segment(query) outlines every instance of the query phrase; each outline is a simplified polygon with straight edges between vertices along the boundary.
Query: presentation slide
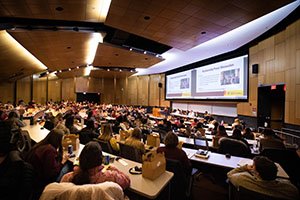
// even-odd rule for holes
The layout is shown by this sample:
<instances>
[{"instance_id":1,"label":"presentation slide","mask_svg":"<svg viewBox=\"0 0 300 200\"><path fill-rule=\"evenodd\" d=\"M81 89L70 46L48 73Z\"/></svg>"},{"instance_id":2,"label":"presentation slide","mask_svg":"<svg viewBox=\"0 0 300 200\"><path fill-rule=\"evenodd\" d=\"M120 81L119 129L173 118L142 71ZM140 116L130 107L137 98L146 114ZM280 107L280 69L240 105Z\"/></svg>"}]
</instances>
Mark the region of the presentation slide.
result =
<instances>
[{"instance_id":1,"label":"presentation slide","mask_svg":"<svg viewBox=\"0 0 300 200\"><path fill-rule=\"evenodd\" d=\"M247 100L248 96L248 55L241 56L215 63L199 67L174 74L166 75L166 99L200 99L207 100L211 99L222 100Z\"/></svg>"},{"instance_id":2,"label":"presentation slide","mask_svg":"<svg viewBox=\"0 0 300 200\"><path fill-rule=\"evenodd\" d=\"M248 69L247 67L245 70L245 57L241 56L236 58L205 66L196 69L196 90L195 97L204 98L219 98L220 96L223 98L233 98L231 97L237 98L239 97L244 98L245 93L244 82L244 74L246 73L243 71Z\"/></svg>"},{"instance_id":3,"label":"presentation slide","mask_svg":"<svg viewBox=\"0 0 300 200\"><path fill-rule=\"evenodd\" d=\"M188 99L191 95L191 70L187 70L189 71L186 71L174 74L167 77L167 82L166 80L167 86L168 96L171 97L176 98L174 97L182 98L187 97Z\"/></svg>"}]
</instances>

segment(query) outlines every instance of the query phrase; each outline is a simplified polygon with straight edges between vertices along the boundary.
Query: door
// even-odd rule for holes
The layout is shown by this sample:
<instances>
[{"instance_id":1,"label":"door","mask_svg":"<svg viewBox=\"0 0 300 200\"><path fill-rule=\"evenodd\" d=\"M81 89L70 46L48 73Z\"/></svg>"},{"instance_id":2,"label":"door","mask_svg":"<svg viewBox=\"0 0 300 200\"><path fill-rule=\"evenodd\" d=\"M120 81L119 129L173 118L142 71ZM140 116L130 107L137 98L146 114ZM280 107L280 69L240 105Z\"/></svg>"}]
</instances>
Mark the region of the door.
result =
<instances>
[{"instance_id":1,"label":"door","mask_svg":"<svg viewBox=\"0 0 300 200\"><path fill-rule=\"evenodd\" d=\"M100 103L100 93L76 93L77 99L76 98L77 102L81 102L86 101L93 103L91 102L96 103Z\"/></svg>"},{"instance_id":2,"label":"door","mask_svg":"<svg viewBox=\"0 0 300 200\"><path fill-rule=\"evenodd\" d=\"M274 129L280 129L283 125L284 121L284 117L285 95L285 87L286 86L283 84L278 85L264 86L258 87L258 100L257 123L258 127L268 127Z\"/></svg>"}]
</instances>

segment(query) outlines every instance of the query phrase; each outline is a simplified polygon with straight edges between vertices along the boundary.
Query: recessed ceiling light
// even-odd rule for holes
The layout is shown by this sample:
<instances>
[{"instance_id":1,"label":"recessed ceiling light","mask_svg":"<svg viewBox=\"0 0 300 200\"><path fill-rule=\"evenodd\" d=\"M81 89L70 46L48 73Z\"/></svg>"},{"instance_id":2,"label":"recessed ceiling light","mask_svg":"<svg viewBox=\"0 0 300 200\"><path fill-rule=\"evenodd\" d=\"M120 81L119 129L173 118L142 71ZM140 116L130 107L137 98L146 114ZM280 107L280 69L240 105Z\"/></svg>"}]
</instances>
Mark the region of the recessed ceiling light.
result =
<instances>
[{"instance_id":1,"label":"recessed ceiling light","mask_svg":"<svg viewBox=\"0 0 300 200\"><path fill-rule=\"evenodd\" d=\"M58 11L63 11L64 9L64 8L59 6L59 7L54 8Z\"/></svg>"},{"instance_id":2,"label":"recessed ceiling light","mask_svg":"<svg viewBox=\"0 0 300 200\"><path fill-rule=\"evenodd\" d=\"M71 68L67 69L70 71L71 71Z\"/></svg>"},{"instance_id":3,"label":"recessed ceiling light","mask_svg":"<svg viewBox=\"0 0 300 200\"><path fill-rule=\"evenodd\" d=\"M132 51L134 49L131 48L128 50Z\"/></svg>"},{"instance_id":4,"label":"recessed ceiling light","mask_svg":"<svg viewBox=\"0 0 300 200\"><path fill-rule=\"evenodd\" d=\"M144 16L144 20L149 20L150 18L150 16Z\"/></svg>"},{"instance_id":5,"label":"recessed ceiling light","mask_svg":"<svg viewBox=\"0 0 300 200\"><path fill-rule=\"evenodd\" d=\"M119 69L120 72L122 72L122 69Z\"/></svg>"},{"instance_id":6,"label":"recessed ceiling light","mask_svg":"<svg viewBox=\"0 0 300 200\"><path fill-rule=\"evenodd\" d=\"M144 51L144 55L145 54L148 52Z\"/></svg>"},{"instance_id":7,"label":"recessed ceiling light","mask_svg":"<svg viewBox=\"0 0 300 200\"><path fill-rule=\"evenodd\" d=\"M75 67L78 69L79 69L79 66Z\"/></svg>"},{"instance_id":8,"label":"recessed ceiling light","mask_svg":"<svg viewBox=\"0 0 300 200\"><path fill-rule=\"evenodd\" d=\"M107 71L110 71L110 69L107 69Z\"/></svg>"},{"instance_id":9,"label":"recessed ceiling light","mask_svg":"<svg viewBox=\"0 0 300 200\"><path fill-rule=\"evenodd\" d=\"M62 71L63 70L59 70L60 74Z\"/></svg>"}]
</instances>

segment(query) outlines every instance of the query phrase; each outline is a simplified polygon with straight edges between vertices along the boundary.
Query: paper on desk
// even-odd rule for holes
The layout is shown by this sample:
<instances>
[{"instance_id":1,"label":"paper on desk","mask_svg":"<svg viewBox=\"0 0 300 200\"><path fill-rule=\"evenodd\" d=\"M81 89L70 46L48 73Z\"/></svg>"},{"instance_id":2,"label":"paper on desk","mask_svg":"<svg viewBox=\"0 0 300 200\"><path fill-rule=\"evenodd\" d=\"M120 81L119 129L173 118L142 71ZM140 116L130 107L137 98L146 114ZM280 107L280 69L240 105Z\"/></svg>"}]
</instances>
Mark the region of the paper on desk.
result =
<instances>
[{"instance_id":1,"label":"paper on desk","mask_svg":"<svg viewBox=\"0 0 300 200\"><path fill-rule=\"evenodd\" d=\"M119 159L118 162L120 162L123 166L127 166L129 164L127 162L121 159Z\"/></svg>"}]
</instances>

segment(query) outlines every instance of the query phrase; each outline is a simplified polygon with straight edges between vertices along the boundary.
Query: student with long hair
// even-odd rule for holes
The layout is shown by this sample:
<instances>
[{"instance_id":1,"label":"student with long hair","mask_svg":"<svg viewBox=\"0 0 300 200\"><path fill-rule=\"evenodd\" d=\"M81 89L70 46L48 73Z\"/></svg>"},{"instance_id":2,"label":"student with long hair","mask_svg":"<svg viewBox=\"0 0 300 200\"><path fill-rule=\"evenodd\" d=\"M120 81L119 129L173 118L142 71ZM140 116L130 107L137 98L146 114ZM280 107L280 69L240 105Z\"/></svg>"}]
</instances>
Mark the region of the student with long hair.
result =
<instances>
[{"instance_id":1,"label":"student with long hair","mask_svg":"<svg viewBox=\"0 0 300 200\"><path fill-rule=\"evenodd\" d=\"M142 132L140 128L134 128L132 132L130 137L129 137L125 140L125 144L133 147L140 150L143 154L145 151L145 147L143 142L141 141L142 137Z\"/></svg>"},{"instance_id":2,"label":"student with long hair","mask_svg":"<svg viewBox=\"0 0 300 200\"><path fill-rule=\"evenodd\" d=\"M35 184L38 192L42 192L43 188L48 184L55 181L58 177L61 170L68 159L68 155L63 156L63 152L62 141L64 134L62 130L56 129L52 129L49 133L43 140L33 146L33 147L28 154L26 160L31 163L36 173L36 179Z\"/></svg>"},{"instance_id":3,"label":"student with long hair","mask_svg":"<svg viewBox=\"0 0 300 200\"><path fill-rule=\"evenodd\" d=\"M111 124L103 124L101 127L101 135L97 138L101 140L107 141L109 142L114 151L119 151L119 146L116 139L113 136L113 132Z\"/></svg>"},{"instance_id":4,"label":"student with long hair","mask_svg":"<svg viewBox=\"0 0 300 200\"><path fill-rule=\"evenodd\" d=\"M104 170L104 166L102 166L102 151L100 145L96 142L92 141L87 143L80 154L79 159L79 166L75 166L73 172L70 172L64 175L61 182L71 182L77 185L101 183L107 181L111 181L116 183L120 185L124 189L128 188L130 184L130 180L128 176L123 173L116 168L112 166L110 166Z\"/></svg>"}]
</instances>

